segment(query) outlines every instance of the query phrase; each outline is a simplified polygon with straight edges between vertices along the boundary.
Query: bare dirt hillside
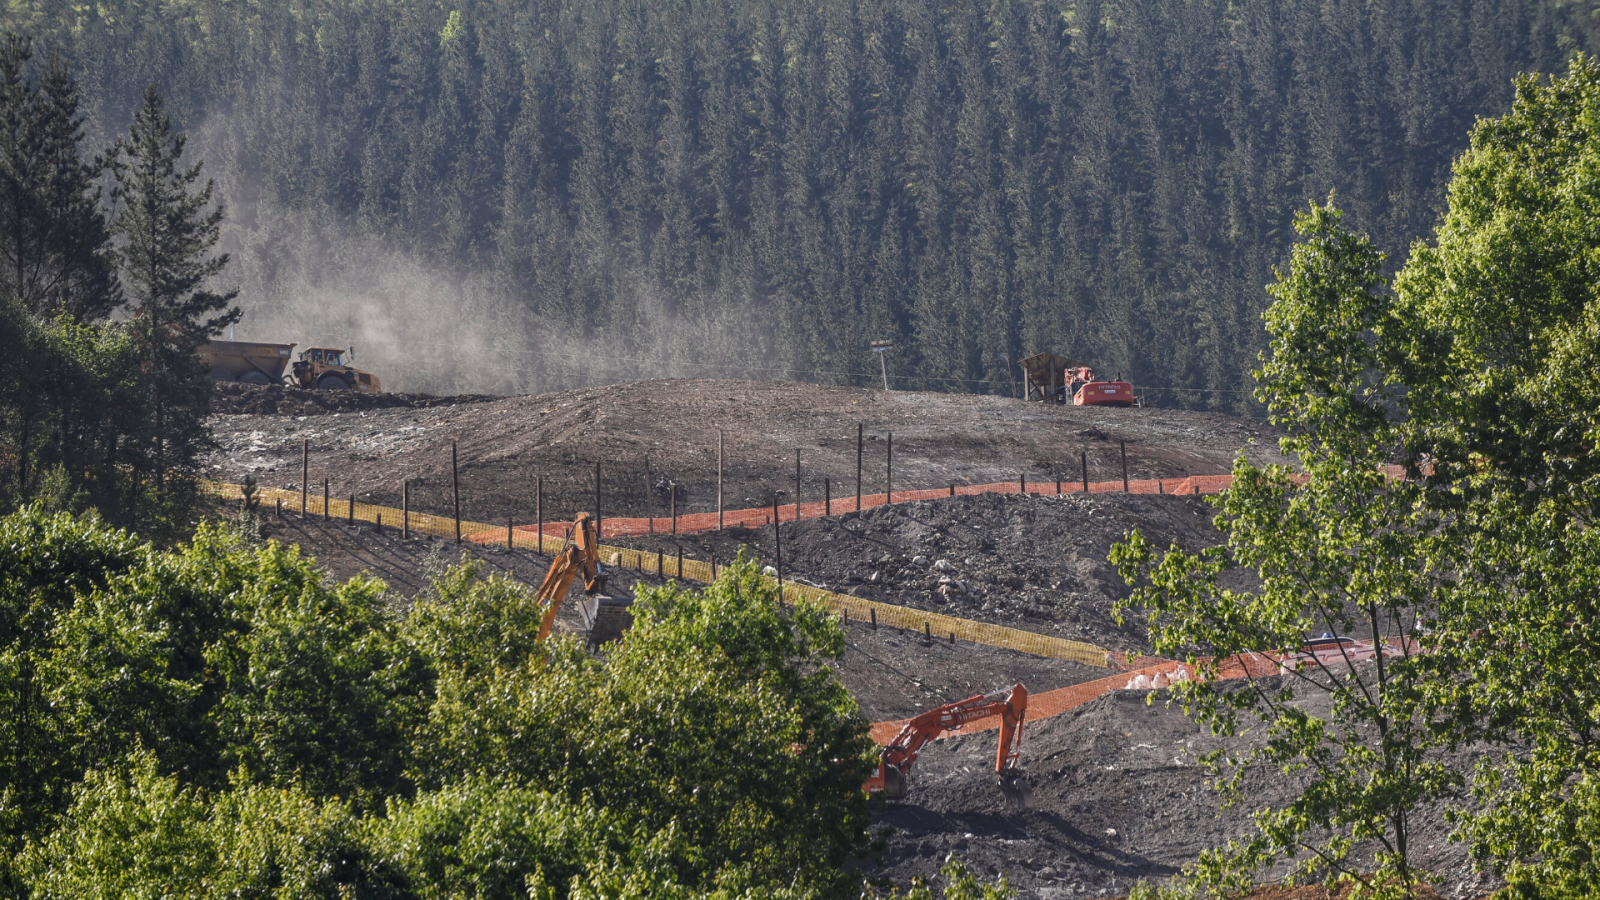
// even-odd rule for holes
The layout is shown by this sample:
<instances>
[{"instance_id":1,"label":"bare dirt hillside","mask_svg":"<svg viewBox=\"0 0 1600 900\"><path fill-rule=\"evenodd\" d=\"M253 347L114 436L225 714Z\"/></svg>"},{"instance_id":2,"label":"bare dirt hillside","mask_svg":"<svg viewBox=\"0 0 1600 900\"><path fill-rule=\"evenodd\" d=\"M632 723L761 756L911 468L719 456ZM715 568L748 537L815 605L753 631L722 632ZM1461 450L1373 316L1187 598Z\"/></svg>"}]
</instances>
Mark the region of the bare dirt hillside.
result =
<instances>
[{"instance_id":1,"label":"bare dirt hillside","mask_svg":"<svg viewBox=\"0 0 1600 900\"><path fill-rule=\"evenodd\" d=\"M476 521L533 520L536 476L544 478L546 518L570 520L578 509L593 509L595 464L601 462L604 510L614 515L644 515L647 507L647 462L655 512L665 516L674 485L681 512L715 510L718 432L724 435L725 504L729 508L766 505L775 494L792 501L796 450L800 451L802 499L821 500L826 478L837 498L855 491L857 424L865 430L864 490L882 492L888 475L892 432L894 486L903 489L1028 479L1032 482L1080 479L1080 453L1087 455L1091 481L1121 479L1121 442L1126 442L1130 478L1225 473L1240 451L1259 461L1278 460L1275 432L1261 423L1219 414L1163 409L1075 408L987 396L881 391L807 384L716 380L660 380L525 397L382 399L402 405L366 408L352 394L346 407L328 411L303 398L272 405L278 412L229 412L267 409L275 387L228 386L211 421L220 448L207 462L212 477L236 482L251 473L264 485L295 488L301 479L301 441L309 446L312 485L328 478L333 496L398 506L402 479L411 479L413 508L443 514L451 509L450 447L457 443L463 515Z\"/></svg>"}]
</instances>

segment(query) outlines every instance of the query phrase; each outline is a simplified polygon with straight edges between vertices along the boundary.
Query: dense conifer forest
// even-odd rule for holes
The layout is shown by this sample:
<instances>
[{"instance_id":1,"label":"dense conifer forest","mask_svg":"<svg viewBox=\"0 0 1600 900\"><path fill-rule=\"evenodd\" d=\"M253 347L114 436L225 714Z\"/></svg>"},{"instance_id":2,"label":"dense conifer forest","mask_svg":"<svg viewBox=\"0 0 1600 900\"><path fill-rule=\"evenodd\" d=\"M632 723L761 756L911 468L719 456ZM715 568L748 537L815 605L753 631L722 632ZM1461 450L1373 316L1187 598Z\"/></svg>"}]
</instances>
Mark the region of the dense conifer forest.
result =
<instances>
[{"instance_id":1,"label":"dense conifer forest","mask_svg":"<svg viewBox=\"0 0 1600 900\"><path fill-rule=\"evenodd\" d=\"M156 84L228 206L224 242L242 290L240 338L354 342L397 386L521 391L665 373L865 381L877 371L866 342L892 337L895 386L1010 393L1013 359L1045 348L1130 376L1158 403L1239 408L1264 337L1259 321L1273 267L1287 259L1293 213L1336 190L1339 205L1395 259L1434 226L1451 166L1475 118L1505 112L1516 72L1563 70L1569 55L1594 43L1588 14L1557 0L1110 0L821 0L574 0L507 3L449 0L69 5L34 1L10 6L8 24L63 55L82 85L91 141L122 132L146 85Z\"/></svg>"}]
</instances>

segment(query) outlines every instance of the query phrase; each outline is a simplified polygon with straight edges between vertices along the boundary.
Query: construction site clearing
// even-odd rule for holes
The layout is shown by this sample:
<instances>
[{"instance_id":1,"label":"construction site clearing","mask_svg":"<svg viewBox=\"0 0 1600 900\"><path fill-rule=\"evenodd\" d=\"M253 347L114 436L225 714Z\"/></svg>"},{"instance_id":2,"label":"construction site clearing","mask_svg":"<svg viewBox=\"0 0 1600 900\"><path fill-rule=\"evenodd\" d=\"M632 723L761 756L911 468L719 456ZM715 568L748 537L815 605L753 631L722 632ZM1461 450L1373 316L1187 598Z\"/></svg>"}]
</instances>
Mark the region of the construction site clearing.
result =
<instances>
[{"instance_id":1,"label":"construction site clearing","mask_svg":"<svg viewBox=\"0 0 1600 900\"><path fill-rule=\"evenodd\" d=\"M981 719L922 747L904 800L880 805L876 820L893 831L882 859L863 862L871 875L902 886L914 875L931 876L952 853L987 878L1003 873L1024 898L1120 897L1137 878L1165 879L1206 849L1251 832L1248 808L1221 809L1196 758L1219 742L1164 702L1164 692L1136 679L1145 645L1141 622L1115 623L1110 609L1128 590L1105 559L1111 544L1136 527L1158 544L1198 549L1220 541L1205 495L1070 491L1086 467L1093 482L1120 487L1124 451L1129 482L1223 476L1241 452L1257 463L1280 462L1270 426L1215 413L1028 403L996 397L900 393L794 384L674 380L528 397L442 399L342 392L341 407L264 411L290 389L226 384L212 423L220 447L209 460L210 478L320 495L326 478L332 512L349 499L399 508L405 480L410 510L451 516L452 443L462 519L501 523L561 522L593 507L595 462L601 462L603 513L659 524L656 534L603 535L645 565L608 570L609 593L625 596L638 583L661 583L648 559L753 557L782 567L785 579L887 604L1078 641L1116 652L1097 666L852 618L838 673L885 744L914 716L948 703L1024 684L1030 697L1018 758L1032 789L1028 809L1012 809L996 786L996 732ZM462 544L417 532L405 540L388 514L385 527L267 511L264 534L297 545L340 579L365 571L386 580L401 604L427 587L426 573L467 553L536 587L544 577L552 556L470 536ZM1438 832L1424 832L1417 862L1434 873L1442 897L1480 897L1492 884L1476 873L1439 818ZM750 524L672 535L669 516L714 513L719 431L722 445L724 510L780 508L781 525ZM862 434L862 493L930 491L924 498L855 510L858 423ZM1254 805L1288 801L1294 785L1255 772L1248 794ZM802 504L836 499L835 514L791 520L797 449ZM1029 491L948 494L948 486L1013 483ZM560 613L558 630L584 631L574 595Z\"/></svg>"}]
</instances>

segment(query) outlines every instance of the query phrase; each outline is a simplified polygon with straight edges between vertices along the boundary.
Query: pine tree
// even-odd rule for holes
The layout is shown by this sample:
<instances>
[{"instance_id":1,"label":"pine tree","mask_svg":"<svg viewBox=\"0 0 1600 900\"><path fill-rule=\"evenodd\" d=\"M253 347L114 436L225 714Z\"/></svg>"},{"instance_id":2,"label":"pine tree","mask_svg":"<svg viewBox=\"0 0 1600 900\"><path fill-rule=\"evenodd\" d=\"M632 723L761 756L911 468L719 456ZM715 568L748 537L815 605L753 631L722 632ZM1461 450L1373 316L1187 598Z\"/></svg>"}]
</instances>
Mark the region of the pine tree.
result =
<instances>
[{"instance_id":1,"label":"pine tree","mask_svg":"<svg viewBox=\"0 0 1600 900\"><path fill-rule=\"evenodd\" d=\"M113 195L119 206L114 230L120 239L118 253L136 317L148 346L192 347L239 318L238 310L229 308L238 290L216 292L209 283L227 267L229 254L209 255L218 241L224 213L220 205L213 206L214 183L208 180L199 188L202 164L180 169L186 136L175 132L154 86L146 89L143 106L135 116L129 135L114 147L110 167L118 183Z\"/></svg>"},{"instance_id":2,"label":"pine tree","mask_svg":"<svg viewBox=\"0 0 1600 900\"><path fill-rule=\"evenodd\" d=\"M83 322L106 318L122 301L110 259L109 234L97 181L104 167L100 160L84 160L80 153L83 131L77 84L59 56L53 55L37 84L25 72L32 52L27 39L7 34L0 50L0 119L4 123L0 138L0 284L21 306L43 321L64 312Z\"/></svg>"},{"instance_id":3,"label":"pine tree","mask_svg":"<svg viewBox=\"0 0 1600 900\"><path fill-rule=\"evenodd\" d=\"M227 267L228 254L210 254L218 241L224 211L213 203L214 184L208 180L200 187L201 165L181 168L186 136L175 132L155 87L149 87L127 137L117 142L109 165L118 183L112 194L119 206L113 229L119 239L118 254L133 309L133 330L142 355L142 373L152 410L148 431L138 442L143 455L136 465L151 479L150 499L160 516L177 519L187 514L196 460L208 440L203 421L209 405L210 383L193 351L197 345L239 318L239 310L230 307L237 290L215 291L209 285Z\"/></svg>"}]
</instances>

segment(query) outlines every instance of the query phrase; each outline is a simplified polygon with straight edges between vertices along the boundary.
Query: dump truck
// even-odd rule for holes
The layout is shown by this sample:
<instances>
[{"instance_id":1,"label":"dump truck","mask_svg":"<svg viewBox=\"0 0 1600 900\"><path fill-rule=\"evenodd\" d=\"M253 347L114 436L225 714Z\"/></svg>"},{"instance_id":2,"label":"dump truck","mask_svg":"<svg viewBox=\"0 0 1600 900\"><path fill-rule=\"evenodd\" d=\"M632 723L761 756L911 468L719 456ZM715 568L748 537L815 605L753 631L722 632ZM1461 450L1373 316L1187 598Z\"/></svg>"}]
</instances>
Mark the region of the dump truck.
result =
<instances>
[{"instance_id":1,"label":"dump truck","mask_svg":"<svg viewBox=\"0 0 1600 900\"><path fill-rule=\"evenodd\" d=\"M283 379L284 371L290 360L295 344L228 341L214 341L200 346L197 351L210 368L212 379L262 385L280 383Z\"/></svg>"},{"instance_id":2,"label":"dump truck","mask_svg":"<svg viewBox=\"0 0 1600 900\"><path fill-rule=\"evenodd\" d=\"M343 390L350 389L366 393L381 393L380 382L374 375L345 364L344 351L332 348L311 348L300 353L300 358L292 367L292 383L304 388Z\"/></svg>"},{"instance_id":3,"label":"dump truck","mask_svg":"<svg viewBox=\"0 0 1600 900\"><path fill-rule=\"evenodd\" d=\"M370 393L381 393L379 378L345 363L345 350L316 347L300 352L298 360L289 366L295 344L230 341L213 341L200 346L196 351L210 368L212 379L262 385L284 383L308 389L347 390ZM286 367L291 373L285 376Z\"/></svg>"}]
</instances>

